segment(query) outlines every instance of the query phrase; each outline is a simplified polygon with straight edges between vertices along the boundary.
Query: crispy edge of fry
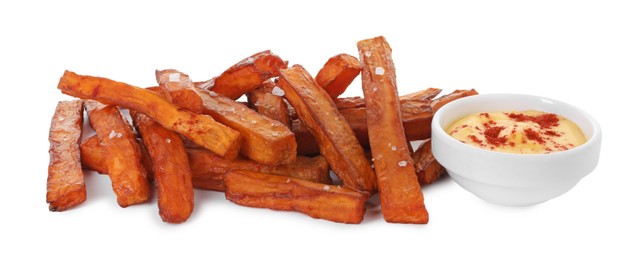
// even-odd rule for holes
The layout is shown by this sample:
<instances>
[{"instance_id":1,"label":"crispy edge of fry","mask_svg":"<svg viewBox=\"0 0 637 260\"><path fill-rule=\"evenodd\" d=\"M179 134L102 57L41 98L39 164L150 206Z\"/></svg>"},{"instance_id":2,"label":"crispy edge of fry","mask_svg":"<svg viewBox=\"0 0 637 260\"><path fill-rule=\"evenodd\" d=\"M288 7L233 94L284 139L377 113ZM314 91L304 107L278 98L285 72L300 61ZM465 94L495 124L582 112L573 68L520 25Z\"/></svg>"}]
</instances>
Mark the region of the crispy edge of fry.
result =
<instances>
[{"instance_id":1,"label":"crispy edge of fry","mask_svg":"<svg viewBox=\"0 0 637 260\"><path fill-rule=\"evenodd\" d=\"M362 222L365 211L365 203L368 194L345 187L315 183L299 179L244 170L234 170L225 174L224 179L226 187L225 193L226 199L240 205L252 207L267 208L275 210L298 211L311 217L335 222L356 224Z\"/></svg>"},{"instance_id":2,"label":"crispy edge of fry","mask_svg":"<svg viewBox=\"0 0 637 260\"><path fill-rule=\"evenodd\" d=\"M241 148L241 154L257 162L270 165L278 165L290 163L295 160L297 152L297 146L294 135L288 127L275 120L260 114L244 105L226 97L219 95L214 92L201 89L196 89L202 99L204 104L204 114L211 116L216 120L239 132L244 138L244 142Z\"/></svg>"},{"instance_id":3,"label":"crispy edge of fry","mask_svg":"<svg viewBox=\"0 0 637 260\"><path fill-rule=\"evenodd\" d=\"M195 114L187 110L178 108L153 91L137 87L105 78L80 75L70 71L65 71L59 82L58 87L63 93L80 98L91 99L107 104L115 105L144 113L168 129L179 133L196 143L205 147L226 158L231 159L237 156L242 143L241 134L217 122L209 116Z\"/></svg>"},{"instance_id":4,"label":"crispy edge of fry","mask_svg":"<svg viewBox=\"0 0 637 260\"><path fill-rule=\"evenodd\" d=\"M226 172L233 170L248 170L277 175L292 177L307 180L313 182L328 184L332 183L329 172L329 166L326 160L321 156L312 157L298 156L295 161L289 164L274 166L260 164L251 160L239 157L232 161L226 160L209 151L201 149L187 149L191 169L193 176L193 184L195 188L224 191L223 176Z\"/></svg>"},{"instance_id":5,"label":"crispy edge of fry","mask_svg":"<svg viewBox=\"0 0 637 260\"><path fill-rule=\"evenodd\" d=\"M283 61L280 57L274 54L269 49L252 55L235 64L229 68L220 75L214 79L214 83L204 84L208 87L207 89L229 98L235 100L257 87L264 81L275 76L279 76L279 70L287 67L287 61Z\"/></svg>"},{"instance_id":6,"label":"crispy edge of fry","mask_svg":"<svg viewBox=\"0 0 637 260\"><path fill-rule=\"evenodd\" d=\"M295 65L290 68L281 70L280 84L289 103L295 107L300 119L316 139L319 145L321 154L325 157L333 171L346 186L362 191L373 192L376 187L374 172L365 157L363 149L344 117L340 114L332 100L324 89L317 85L310 74L301 65Z\"/></svg>"},{"instance_id":7,"label":"crispy edge of fry","mask_svg":"<svg viewBox=\"0 0 637 260\"><path fill-rule=\"evenodd\" d=\"M324 88L328 94L333 99L335 99L344 92L354 79L360 74L361 68L360 63L357 58L351 55L342 53L334 56L329 59L319 71L316 76L315 79L318 85Z\"/></svg>"},{"instance_id":8,"label":"crispy edge of fry","mask_svg":"<svg viewBox=\"0 0 637 260\"><path fill-rule=\"evenodd\" d=\"M108 174L108 170L106 160L101 149L99 139L96 134L90 137L86 138L80 145L81 159L83 168L88 170L92 170L97 172L101 174ZM153 172L153 168L152 161L144 144L141 140L137 139L141 151L142 157L142 163L147 172L149 181L154 181Z\"/></svg>"},{"instance_id":9,"label":"crispy edge of fry","mask_svg":"<svg viewBox=\"0 0 637 260\"><path fill-rule=\"evenodd\" d=\"M442 175L446 173L446 169L437 161L433 155L431 148L431 139L426 139L428 140L423 141L412 155L414 160L414 164L420 185L430 184L434 182Z\"/></svg>"},{"instance_id":10,"label":"crispy edge of fry","mask_svg":"<svg viewBox=\"0 0 637 260\"><path fill-rule=\"evenodd\" d=\"M290 128L290 119L288 106L283 97L272 94L272 90L277 86L271 81L269 80L264 82L261 86L253 90L247 94L249 106L261 114L278 121Z\"/></svg>"},{"instance_id":11,"label":"crispy edge of fry","mask_svg":"<svg viewBox=\"0 0 637 260\"><path fill-rule=\"evenodd\" d=\"M164 222L175 223L180 223L186 221L190 216L194 207L194 194L192 180L192 176L188 156L180 136L176 133L166 129L145 115L134 111L130 111L131 117L136 128L139 132L153 162L155 185L157 189L159 214Z\"/></svg>"},{"instance_id":12,"label":"crispy edge of fry","mask_svg":"<svg viewBox=\"0 0 637 260\"><path fill-rule=\"evenodd\" d=\"M431 106L434 113L440 109L441 107L450 102L461 98L479 94L475 89L471 89L469 90L456 90L453 92L442 96L433 100Z\"/></svg>"},{"instance_id":13,"label":"crispy edge of fry","mask_svg":"<svg viewBox=\"0 0 637 260\"><path fill-rule=\"evenodd\" d=\"M442 89L434 88L427 88L427 89L414 92L409 94L401 95L399 98L402 104L403 101L411 100L430 101L442 92Z\"/></svg>"},{"instance_id":14,"label":"crispy edge of fry","mask_svg":"<svg viewBox=\"0 0 637 260\"><path fill-rule=\"evenodd\" d=\"M362 74L363 93L365 97L368 131L377 179L377 183L383 217L387 222L423 224L428 222L428 213L424 203L424 199L415 171L413 160L410 155L401 118L396 82L395 70L391 55L391 48L383 36L359 41L357 45L363 69Z\"/></svg>"},{"instance_id":15,"label":"crispy edge of fry","mask_svg":"<svg viewBox=\"0 0 637 260\"><path fill-rule=\"evenodd\" d=\"M49 136L50 146L49 152L50 160L48 168L46 201L49 205L49 211L63 211L69 209L82 203L86 200L86 187L80 159L79 141L81 137L83 120L83 103L80 99L70 101L60 101L57 105L51 121Z\"/></svg>"},{"instance_id":16,"label":"crispy edge of fry","mask_svg":"<svg viewBox=\"0 0 637 260\"><path fill-rule=\"evenodd\" d=\"M174 69L168 69L164 70L156 70L156 80L160 87L161 92L166 99L175 105L189 110L194 113L199 114L203 113L203 102L195 90L195 87L189 76Z\"/></svg>"},{"instance_id":17,"label":"crispy edge of fry","mask_svg":"<svg viewBox=\"0 0 637 260\"><path fill-rule=\"evenodd\" d=\"M106 160L107 167L113 190L117 197L117 201L120 206L124 207L145 202L150 198L150 187L146 171L141 162L141 152L131 125L123 116L117 106L111 105L104 105L96 101L90 100L85 100L85 105L89 118L89 122L99 138L101 150Z\"/></svg>"}]
</instances>

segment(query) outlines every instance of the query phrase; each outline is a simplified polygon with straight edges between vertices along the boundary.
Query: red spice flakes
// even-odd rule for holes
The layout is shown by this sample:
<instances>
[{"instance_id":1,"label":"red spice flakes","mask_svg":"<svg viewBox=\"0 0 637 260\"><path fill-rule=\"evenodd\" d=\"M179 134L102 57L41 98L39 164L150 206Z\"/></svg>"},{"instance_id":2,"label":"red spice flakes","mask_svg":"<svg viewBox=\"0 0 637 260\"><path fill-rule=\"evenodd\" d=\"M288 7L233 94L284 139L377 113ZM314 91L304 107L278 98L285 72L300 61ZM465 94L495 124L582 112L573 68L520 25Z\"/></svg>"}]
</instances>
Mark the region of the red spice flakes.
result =
<instances>
[{"instance_id":1,"label":"red spice flakes","mask_svg":"<svg viewBox=\"0 0 637 260\"><path fill-rule=\"evenodd\" d=\"M553 136L558 137L562 136L562 134L552 130L546 130L548 131L544 131L543 134L550 136Z\"/></svg>"},{"instance_id":2,"label":"red spice flakes","mask_svg":"<svg viewBox=\"0 0 637 260\"><path fill-rule=\"evenodd\" d=\"M496 125L496 122L492 120L487 121L489 122L483 123L484 128L485 127L488 128L489 126Z\"/></svg>"},{"instance_id":3,"label":"red spice flakes","mask_svg":"<svg viewBox=\"0 0 637 260\"><path fill-rule=\"evenodd\" d=\"M515 143L513 142L509 142L509 144L511 147L515 147Z\"/></svg>"},{"instance_id":4,"label":"red spice flakes","mask_svg":"<svg viewBox=\"0 0 637 260\"><path fill-rule=\"evenodd\" d=\"M490 117L489 113L480 113L480 116L483 116L487 118L491 118Z\"/></svg>"},{"instance_id":5,"label":"red spice flakes","mask_svg":"<svg viewBox=\"0 0 637 260\"><path fill-rule=\"evenodd\" d=\"M535 116L530 116L522 114L510 113L506 115L512 119L518 122L526 122L528 121L536 123L542 128L549 128L555 126L559 126L559 119L556 114L551 113L547 113Z\"/></svg>"},{"instance_id":6,"label":"red spice flakes","mask_svg":"<svg viewBox=\"0 0 637 260\"><path fill-rule=\"evenodd\" d=\"M485 137L488 143L493 145L496 146L500 146L506 143L507 142L507 138L506 136L500 137L499 138L500 132L505 128L501 126L497 126L495 127L487 127L484 132Z\"/></svg>"},{"instance_id":7,"label":"red spice flakes","mask_svg":"<svg viewBox=\"0 0 637 260\"><path fill-rule=\"evenodd\" d=\"M483 146L482 142L483 144L482 140L478 139L477 136L473 135L468 135L467 137L472 141Z\"/></svg>"},{"instance_id":8,"label":"red spice flakes","mask_svg":"<svg viewBox=\"0 0 637 260\"><path fill-rule=\"evenodd\" d=\"M535 131L529 128L524 129L525 136L530 140L534 140L541 144L544 144L545 142L545 141L538 132Z\"/></svg>"}]
</instances>

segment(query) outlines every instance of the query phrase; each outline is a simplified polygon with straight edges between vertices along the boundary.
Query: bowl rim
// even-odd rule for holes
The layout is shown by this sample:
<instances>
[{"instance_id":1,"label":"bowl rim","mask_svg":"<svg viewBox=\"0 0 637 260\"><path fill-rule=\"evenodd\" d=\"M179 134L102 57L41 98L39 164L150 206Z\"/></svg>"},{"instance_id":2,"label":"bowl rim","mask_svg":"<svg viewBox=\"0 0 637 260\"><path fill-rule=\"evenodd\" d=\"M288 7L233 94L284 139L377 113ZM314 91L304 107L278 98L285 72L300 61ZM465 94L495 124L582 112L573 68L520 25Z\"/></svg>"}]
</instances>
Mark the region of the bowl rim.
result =
<instances>
[{"instance_id":1,"label":"bowl rim","mask_svg":"<svg viewBox=\"0 0 637 260\"><path fill-rule=\"evenodd\" d=\"M535 95L511 93L495 93L491 94L482 94L461 98L453 101L446 104L436 111L432 120L432 133L437 132L437 137L444 139L445 142L451 144L458 144L475 152L481 151L488 153L496 153L500 156L510 157L510 158L533 157L539 158L546 157L571 156L569 155L585 150L594 145L601 139L601 127L595 118L590 115L589 113L582 109L569 103L554 99ZM533 154L521 154L487 150L463 143L449 135L442 127L440 122L442 117L449 111L466 104L475 100L479 100L486 99L491 100L505 98L509 99L516 98L547 100L553 103L568 107L577 113L582 115L592 126L592 131L591 135L584 144L568 150L549 153ZM479 111L475 113L481 113Z\"/></svg>"}]
</instances>

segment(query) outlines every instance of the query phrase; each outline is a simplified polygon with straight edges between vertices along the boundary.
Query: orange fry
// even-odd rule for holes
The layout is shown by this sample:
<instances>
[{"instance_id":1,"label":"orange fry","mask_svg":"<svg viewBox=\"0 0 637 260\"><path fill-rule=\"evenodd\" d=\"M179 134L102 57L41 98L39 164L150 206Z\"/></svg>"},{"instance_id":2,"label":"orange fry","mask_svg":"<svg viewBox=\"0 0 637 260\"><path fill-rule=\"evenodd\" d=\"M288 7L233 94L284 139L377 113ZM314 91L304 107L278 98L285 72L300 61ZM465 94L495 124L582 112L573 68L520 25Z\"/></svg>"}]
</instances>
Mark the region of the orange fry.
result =
<instances>
[{"instance_id":1,"label":"orange fry","mask_svg":"<svg viewBox=\"0 0 637 260\"><path fill-rule=\"evenodd\" d=\"M232 161L226 160L206 150L200 149L187 149L191 168L193 175L193 183L196 188L224 191L223 176L226 172L233 170L248 170L277 175L292 177L307 180L313 182L328 184L332 183L329 173L329 167L326 160L321 156L311 157L297 156L296 160L289 164L274 166L265 165L246 159L239 157Z\"/></svg>"},{"instance_id":2,"label":"orange fry","mask_svg":"<svg viewBox=\"0 0 637 260\"><path fill-rule=\"evenodd\" d=\"M378 189L383 217L387 222L402 223L419 223L423 224L428 222L428 215L415 171L412 158L409 153L408 145L401 119L396 82L395 68L391 56L391 48L382 36L361 41L357 44L361 61L363 65L362 78L364 97L365 95L368 131L377 179Z\"/></svg>"},{"instance_id":3,"label":"orange fry","mask_svg":"<svg viewBox=\"0 0 637 260\"><path fill-rule=\"evenodd\" d=\"M199 114L203 113L203 102L195 90L195 86L194 85L188 76L173 69L169 69L165 70L156 70L156 79L160 87L161 92L166 99L177 106L187 109L194 113Z\"/></svg>"},{"instance_id":4,"label":"orange fry","mask_svg":"<svg viewBox=\"0 0 637 260\"><path fill-rule=\"evenodd\" d=\"M123 116L117 106L111 105L107 106L92 100L86 100L85 104L89 117L90 124L96 132L104 155L113 190L117 197L117 202L121 207L125 207L147 201L150 197L150 189L146 171L141 162L141 152L132 128Z\"/></svg>"},{"instance_id":5,"label":"orange fry","mask_svg":"<svg viewBox=\"0 0 637 260\"><path fill-rule=\"evenodd\" d=\"M88 170L92 170L97 172L101 174L108 174L108 171L106 159L103 154L102 149L100 145L99 139L97 135L93 135L83 141L80 145L81 159L83 168ZM153 165L147 150L145 146L141 140L137 139L141 152L142 158L142 163L147 172L148 177L149 181L153 181Z\"/></svg>"},{"instance_id":6,"label":"orange fry","mask_svg":"<svg viewBox=\"0 0 637 260\"><path fill-rule=\"evenodd\" d=\"M412 155L412 157L414 160L414 164L420 185L430 184L437 180L442 174L446 173L445 169L434 157L431 150L431 142L429 138L422 143Z\"/></svg>"},{"instance_id":7,"label":"orange fry","mask_svg":"<svg viewBox=\"0 0 637 260\"><path fill-rule=\"evenodd\" d=\"M331 98L335 99L342 94L355 78L359 75L361 68L359 61L356 57L346 54L339 54L330 58L319 71L315 78L318 85L324 88Z\"/></svg>"},{"instance_id":8,"label":"orange fry","mask_svg":"<svg viewBox=\"0 0 637 260\"><path fill-rule=\"evenodd\" d=\"M80 161L79 141L82 133L83 111L83 103L80 99L71 101L62 101L58 102L55 112L52 118L49 135L50 147L49 151L50 161L48 171L46 201L49 205L49 211L63 211L83 203L86 199L86 187Z\"/></svg>"},{"instance_id":9,"label":"orange fry","mask_svg":"<svg viewBox=\"0 0 637 260\"><path fill-rule=\"evenodd\" d=\"M432 106L432 111L435 112L443 106L448 103L457 99L478 94L477 90L471 89L469 90L456 90L450 94L444 95L432 101L431 108Z\"/></svg>"},{"instance_id":10,"label":"orange fry","mask_svg":"<svg viewBox=\"0 0 637 260\"><path fill-rule=\"evenodd\" d=\"M145 115L131 110L131 117L135 126L140 134L154 165L154 174L155 184L157 188L159 213L163 221L171 223L180 223L186 221L191 214L194 206L194 196L191 173L188 158L183 142L178 134L166 129Z\"/></svg>"},{"instance_id":11,"label":"orange fry","mask_svg":"<svg viewBox=\"0 0 637 260\"><path fill-rule=\"evenodd\" d=\"M259 86L264 81L268 79L279 75L279 70L287 67L287 61L283 61L280 57L267 50L255 54L243 60L229 68L219 76L201 85L207 89L229 98L235 100Z\"/></svg>"},{"instance_id":12,"label":"orange fry","mask_svg":"<svg viewBox=\"0 0 637 260\"><path fill-rule=\"evenodd\" d=\"M313 135L318 142L321 154L326 158L332 169L345 185L358 190L370 192L375 191L375 177L370 165L366 159L362 148L344 117L338 111L333 101L324 89L317 85L310 74L302 66L296 65L290 68L281 70L280 84L289 103L295 108L299 118Z\"/></svg>"},{"instance_id":13,"label":"orange fry","mask_svg":"<svg viewBox=\"0 0 637 260\"><path fill-rule=\"evenodd\" d=\"M106 159L103 155L99 140L96 134L83 141L80 145L81 159L82 167L86 169L96 171L101 174L108 174L108 171Z\"/></svg>"},{"instance_id":14,"label":"orange fry","mask_svg":"<svg viewBox=\"0 0 637 260\"><path fill-rule=\"evenodd\" d=\"M241 154L253 160L263 164L272 165L278 165L291 163L295 160L297 152L297 145L293 134L288 127L275 120L260 114L253 110L224 96L218 95L214 92L201 89L197 89L197 91L203 101L204 107L204 114L209 115L219 122L241 133L244 138L244 142L241 148Z\"/></svg>"},{"instance_id":15,"label":"orange fry","mask_svg":"<svg viewBox=\"0 0 637 260\"><path fill-rule=\"evenodd\" d=\"M136 87L123 83L104 78L79 75L66 70L59 83L58 87L63 93L81 98L97 100L105 104L116 105L143 113L149 116L166 128L181 134L196 143L203 146L224 157L230 159L237 156L242 140L239 133L223 125L218 123L208 116L195 114L189 111L178 108L153 91Z\"/></svg>"},{"instance_id":16,"label":"orange fry","mask_svg":"<svg viewBox=\"0 0 637 260\"><path fill-rule=\"evenodd\" d=\"M225 193L227 199L237 204L252 207L267 208L276 210L297 211L312 217L342 223L361 223L365 212L365 202L368 195L345 187L315 183L299 179L244 170L234 170L227 173L224 178L226 188Z\"/></svg>"},{"instance_id":17,"label":"orange fry","mask_svg":"<svg viewBox=\"0 0 637 260\"><path fill-rule=\"evenodd\" d=\"M248 93L248 102L251 107L259 113L278 121L289 127L290 121L288 106L282 96L275 95L272 91L274 90L274 93L280 94L275 89L276 85L271 81L265 81L263 85Z\"/></svg>"}]
</instances>

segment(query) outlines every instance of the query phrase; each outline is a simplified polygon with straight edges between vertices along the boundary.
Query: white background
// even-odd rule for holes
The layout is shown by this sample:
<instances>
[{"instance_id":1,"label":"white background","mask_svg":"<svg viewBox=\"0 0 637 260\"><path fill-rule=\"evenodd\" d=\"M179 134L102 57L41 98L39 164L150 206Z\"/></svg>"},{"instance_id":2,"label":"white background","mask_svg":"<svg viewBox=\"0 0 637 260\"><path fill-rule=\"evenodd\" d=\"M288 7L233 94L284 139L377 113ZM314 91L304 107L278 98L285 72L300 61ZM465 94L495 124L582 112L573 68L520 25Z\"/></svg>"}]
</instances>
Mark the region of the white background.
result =
<instances>
[{"instance_id":1,"label":"white background","mask_svg":"<svg viewBox=\"0 0 637 260\"><path fill-rule=\"evenodd\" d=\"M282 258L310 258L457 259L636 259L637 224L636 204L637 192L635 113L637 78L637 7L630 1L448 1L402 4L387 0L350 3L343 1L228 3L197 5L180 1L136 3L129 1L96 3L56 1L0 3L1 138L0 189L0 259L99 259ZM65 68L83 74L102 76L144 87L154 85L154 69L176 68L189 74L195 80L205 80L222 72L230 65L258 51L269 49L292 63L302 64L314 75L330 56L343 52L357 56L356 41L384 34L391 45L401 94L435 86L449 92L455 89L475 88L482 93L516 92L556 98L583 108L599 120L604 136L599 167L565 195L534 207L502 207L482 201L446 178L422 189L431 218L428 225L386 224L377 209L368 211L361 225L346 225L313 219L302 214L241 207L226 201L221 192L196 191L194 215L184 224L174 225L161 222L155 201L123 209L117 205L108 177L86 173L88 199L83 205L65 212L49 212L45 201L50 119L58 100L69 99L55 88ZM361 95L360 80L356 80L344 95Z\"/></svg>"}]
</instances>

